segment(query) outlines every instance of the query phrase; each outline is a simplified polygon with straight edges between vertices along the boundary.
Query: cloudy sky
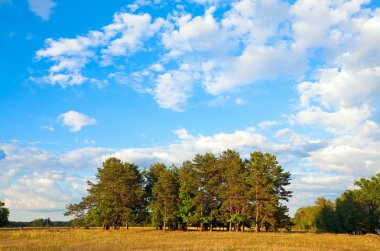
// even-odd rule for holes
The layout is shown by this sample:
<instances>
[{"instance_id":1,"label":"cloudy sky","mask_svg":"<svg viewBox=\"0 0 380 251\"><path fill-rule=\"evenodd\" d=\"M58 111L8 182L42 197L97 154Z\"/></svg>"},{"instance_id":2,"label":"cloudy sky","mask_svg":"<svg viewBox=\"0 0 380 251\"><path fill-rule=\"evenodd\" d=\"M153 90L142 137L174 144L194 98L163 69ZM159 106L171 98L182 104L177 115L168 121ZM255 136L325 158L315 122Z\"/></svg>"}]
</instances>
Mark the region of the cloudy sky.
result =
<instances>
[{"instance_id":1,"label":"cloudy sky","mask_svg":"<svg viewBox=\"0 0 380 251\"><path fill-rule=\"evenodd\" d=\"M217 154L228 147L237 150L246 158L254 150L266 151L277 155L281 165L292 174L291 190L295 193L288 205L293 213L299 207L310 204L319 196L334 199L360 177L368 177L380 171L380 0L245 0L239 1L193 0L186 1L140 0L135 1L107 0L0 0L0 198L11 211L10 220L30 220L40 217L62 220L66 203L77 202L86 194L85 181L93 178L102 161L111 155L138 164L143 168L156 161L179 164L197 153L213 152Z\"/></svg>"}]
</instances>

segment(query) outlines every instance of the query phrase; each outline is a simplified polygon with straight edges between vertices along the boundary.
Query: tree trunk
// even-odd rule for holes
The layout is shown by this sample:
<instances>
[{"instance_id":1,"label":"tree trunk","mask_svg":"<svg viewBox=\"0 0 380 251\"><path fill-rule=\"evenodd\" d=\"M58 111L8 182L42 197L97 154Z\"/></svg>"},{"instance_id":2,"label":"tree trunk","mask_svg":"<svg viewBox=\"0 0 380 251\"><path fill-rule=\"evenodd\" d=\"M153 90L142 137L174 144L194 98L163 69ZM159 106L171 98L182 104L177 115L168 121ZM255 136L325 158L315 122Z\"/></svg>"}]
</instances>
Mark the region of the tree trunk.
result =
<instances>
[{"instance_id":1,"label":"tree trunk","mask_svg":"<svg viewBox=\"0 0 380 251\"><path fill-rule=\"evenodd\" d=\"M200 231L203 231L203 222L202 215L203 217L203 213L202 210L200 214L201 216L201 220L200 227Z\"/></svg>"},{"instance_id":2,"label":"tree trunk","mask_svg":"<svg viewBox=\"0 0 380 251\"><path fill-rule=\"evenodd\" d=\"M256 229L256 232L260 232L259 221L259 206L260 204L258 199L259 195L259 190L256 184L255 193L255 197L256 203L255 207L256 213L255 219L256 227L255 225Z\"/></svg>"},{"instance_id":3,"label":"tree trunk","mask_svg":"<svg viewBox=\"0 0 380 251\"><path fill-rule=\"evenodd\" d=\"M229 232L232 232L232 221L230 221L229 224Z\"/></svg>"},{"instance_id":4,"label":"tree trunk","mask_svg":"<svg viewBox=\"0 0 380 251\"><path fill-rule=\"evenodd\" d=\"M166 231L166 209L167 211L166 206L166 197L164 200L164 210L163 225L163 230Z\"/></svg>"},{"instance_id":5,"label":"tree trunk","mask_svg":"<svg viewBox=\"0 0 380 251\"><path fill-rule=\"evenodd\" d=\"M255 224L255 230L256 232L260 232L259 221L259 204L256 200L256 211L255 222L256 226Z\"/></svg>"},{"instance_id":6,"label":"tree trunk","mask_svg":"<svg viewBox=\"0 0 380 251\"><path fill-rule=\"evenodd\" d=\"M129 229L129 225L127 220L126 222L126 227L127 231Z\"/></svg>"}]
</instances>

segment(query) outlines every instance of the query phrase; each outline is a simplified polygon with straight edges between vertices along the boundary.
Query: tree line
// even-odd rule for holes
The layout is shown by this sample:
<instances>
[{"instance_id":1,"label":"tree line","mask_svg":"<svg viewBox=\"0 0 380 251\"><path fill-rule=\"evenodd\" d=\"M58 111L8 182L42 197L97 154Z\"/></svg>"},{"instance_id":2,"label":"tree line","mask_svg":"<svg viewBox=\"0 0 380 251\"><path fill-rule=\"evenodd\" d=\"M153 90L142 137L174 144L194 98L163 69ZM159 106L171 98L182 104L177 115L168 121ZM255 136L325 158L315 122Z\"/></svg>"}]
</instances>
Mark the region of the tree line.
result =
<instances>
[{"instance_id":1,"label":"tree line","mask_svg":"<svg viewBox=\"0 0 380 251\"><path fill-rule=\"evenodd\" d=\"M200 231L211 230L217 227L223 227L230 231L244 231L246 227L253 228L257 231L275 231L281 228L290 228L291 223L288 215L288 209L283 203L291 197L292 192L286 189L290 182L290 173L284 171L277 161L276 156L268 153L256 152L251 153L249 159L242 159L237 151L227 150L218 156L211 153L201 154L196 154L192 160L185 161L180 167L174 165L168 166L162 163L154 163L146 170L142 170L135 164L122 161L113 157L106 160L98 170L95 182L88 181L88 195L82 199L79 203L67 205L65 215L74 215L76 221L86 224L101 226L105 229L112 227L117 229L123 226L127 228L131 224L150 224L161 230L187 230L188 226L197 227Z\"/></svg>"},{"instance_id":2,"label":"tree line","mask_svg":"<svg viewBox=\"0 0 380 251\"><path fill-rule=\"evenodd\" d=\"M363 178L353 183L358 189L347 190L338 198L333 202L322 197L317 199L314 206L303 207L298 209L294 217L295 228L302 230L323 232L344 233L360 234L371 233L380 233L380 173L373 176L369 179Z\"/></svg>"}]
</instances>

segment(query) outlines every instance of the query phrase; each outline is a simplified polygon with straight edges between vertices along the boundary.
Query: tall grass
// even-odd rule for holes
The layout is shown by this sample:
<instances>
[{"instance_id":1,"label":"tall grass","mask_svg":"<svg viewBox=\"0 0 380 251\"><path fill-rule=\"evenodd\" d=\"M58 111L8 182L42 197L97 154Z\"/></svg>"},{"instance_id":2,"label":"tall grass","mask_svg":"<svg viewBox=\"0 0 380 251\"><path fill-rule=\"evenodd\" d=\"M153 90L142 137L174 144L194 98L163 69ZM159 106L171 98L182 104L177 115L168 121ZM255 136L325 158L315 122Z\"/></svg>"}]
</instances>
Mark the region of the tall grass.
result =
<instances>
[{"instance_id":1,"label":"tall grass","mask_svg":"<svg viewBox=\"0 0 380 251\"><path fill-rule=\"evenodd\" d=\"M311 250L315 251L324 250L380 250L380 236L372 235L359 236L347 235L302 233L255 233L199 232L195 231L183 232L178 231L170 232L158 231L151 228L132 228L129 230L116 230L104 231L100 229L66 229L28 230L6 231L0 232L0 250Z\"/></svg>"}]
</instances>

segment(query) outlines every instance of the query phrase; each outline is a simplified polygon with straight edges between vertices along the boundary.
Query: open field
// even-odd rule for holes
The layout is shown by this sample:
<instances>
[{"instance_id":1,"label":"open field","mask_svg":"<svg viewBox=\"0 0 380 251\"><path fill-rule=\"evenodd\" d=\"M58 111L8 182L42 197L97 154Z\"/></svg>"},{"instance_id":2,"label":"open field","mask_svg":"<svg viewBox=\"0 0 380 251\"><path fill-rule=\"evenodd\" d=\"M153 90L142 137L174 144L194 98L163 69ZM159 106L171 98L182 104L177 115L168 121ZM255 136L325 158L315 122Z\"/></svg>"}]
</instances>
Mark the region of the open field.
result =
<instances>
[{"instance_id":1,"label":"open field","mask_svg":"<svg viewBox=\"0 0 380 251\"><path fill-rule=\"evenodd\" d=\"M157 231L150 228L133 228L129 230L105 231L98 229L63 229L0 231L0 250L118 250L254 250L361 250L380 250L380 236L370 235L361 236L326 234L298 233L239 233L217 232L199 232L195 231L183 232L176 231L172 232Z\"/></svg>"}]
</instances>

